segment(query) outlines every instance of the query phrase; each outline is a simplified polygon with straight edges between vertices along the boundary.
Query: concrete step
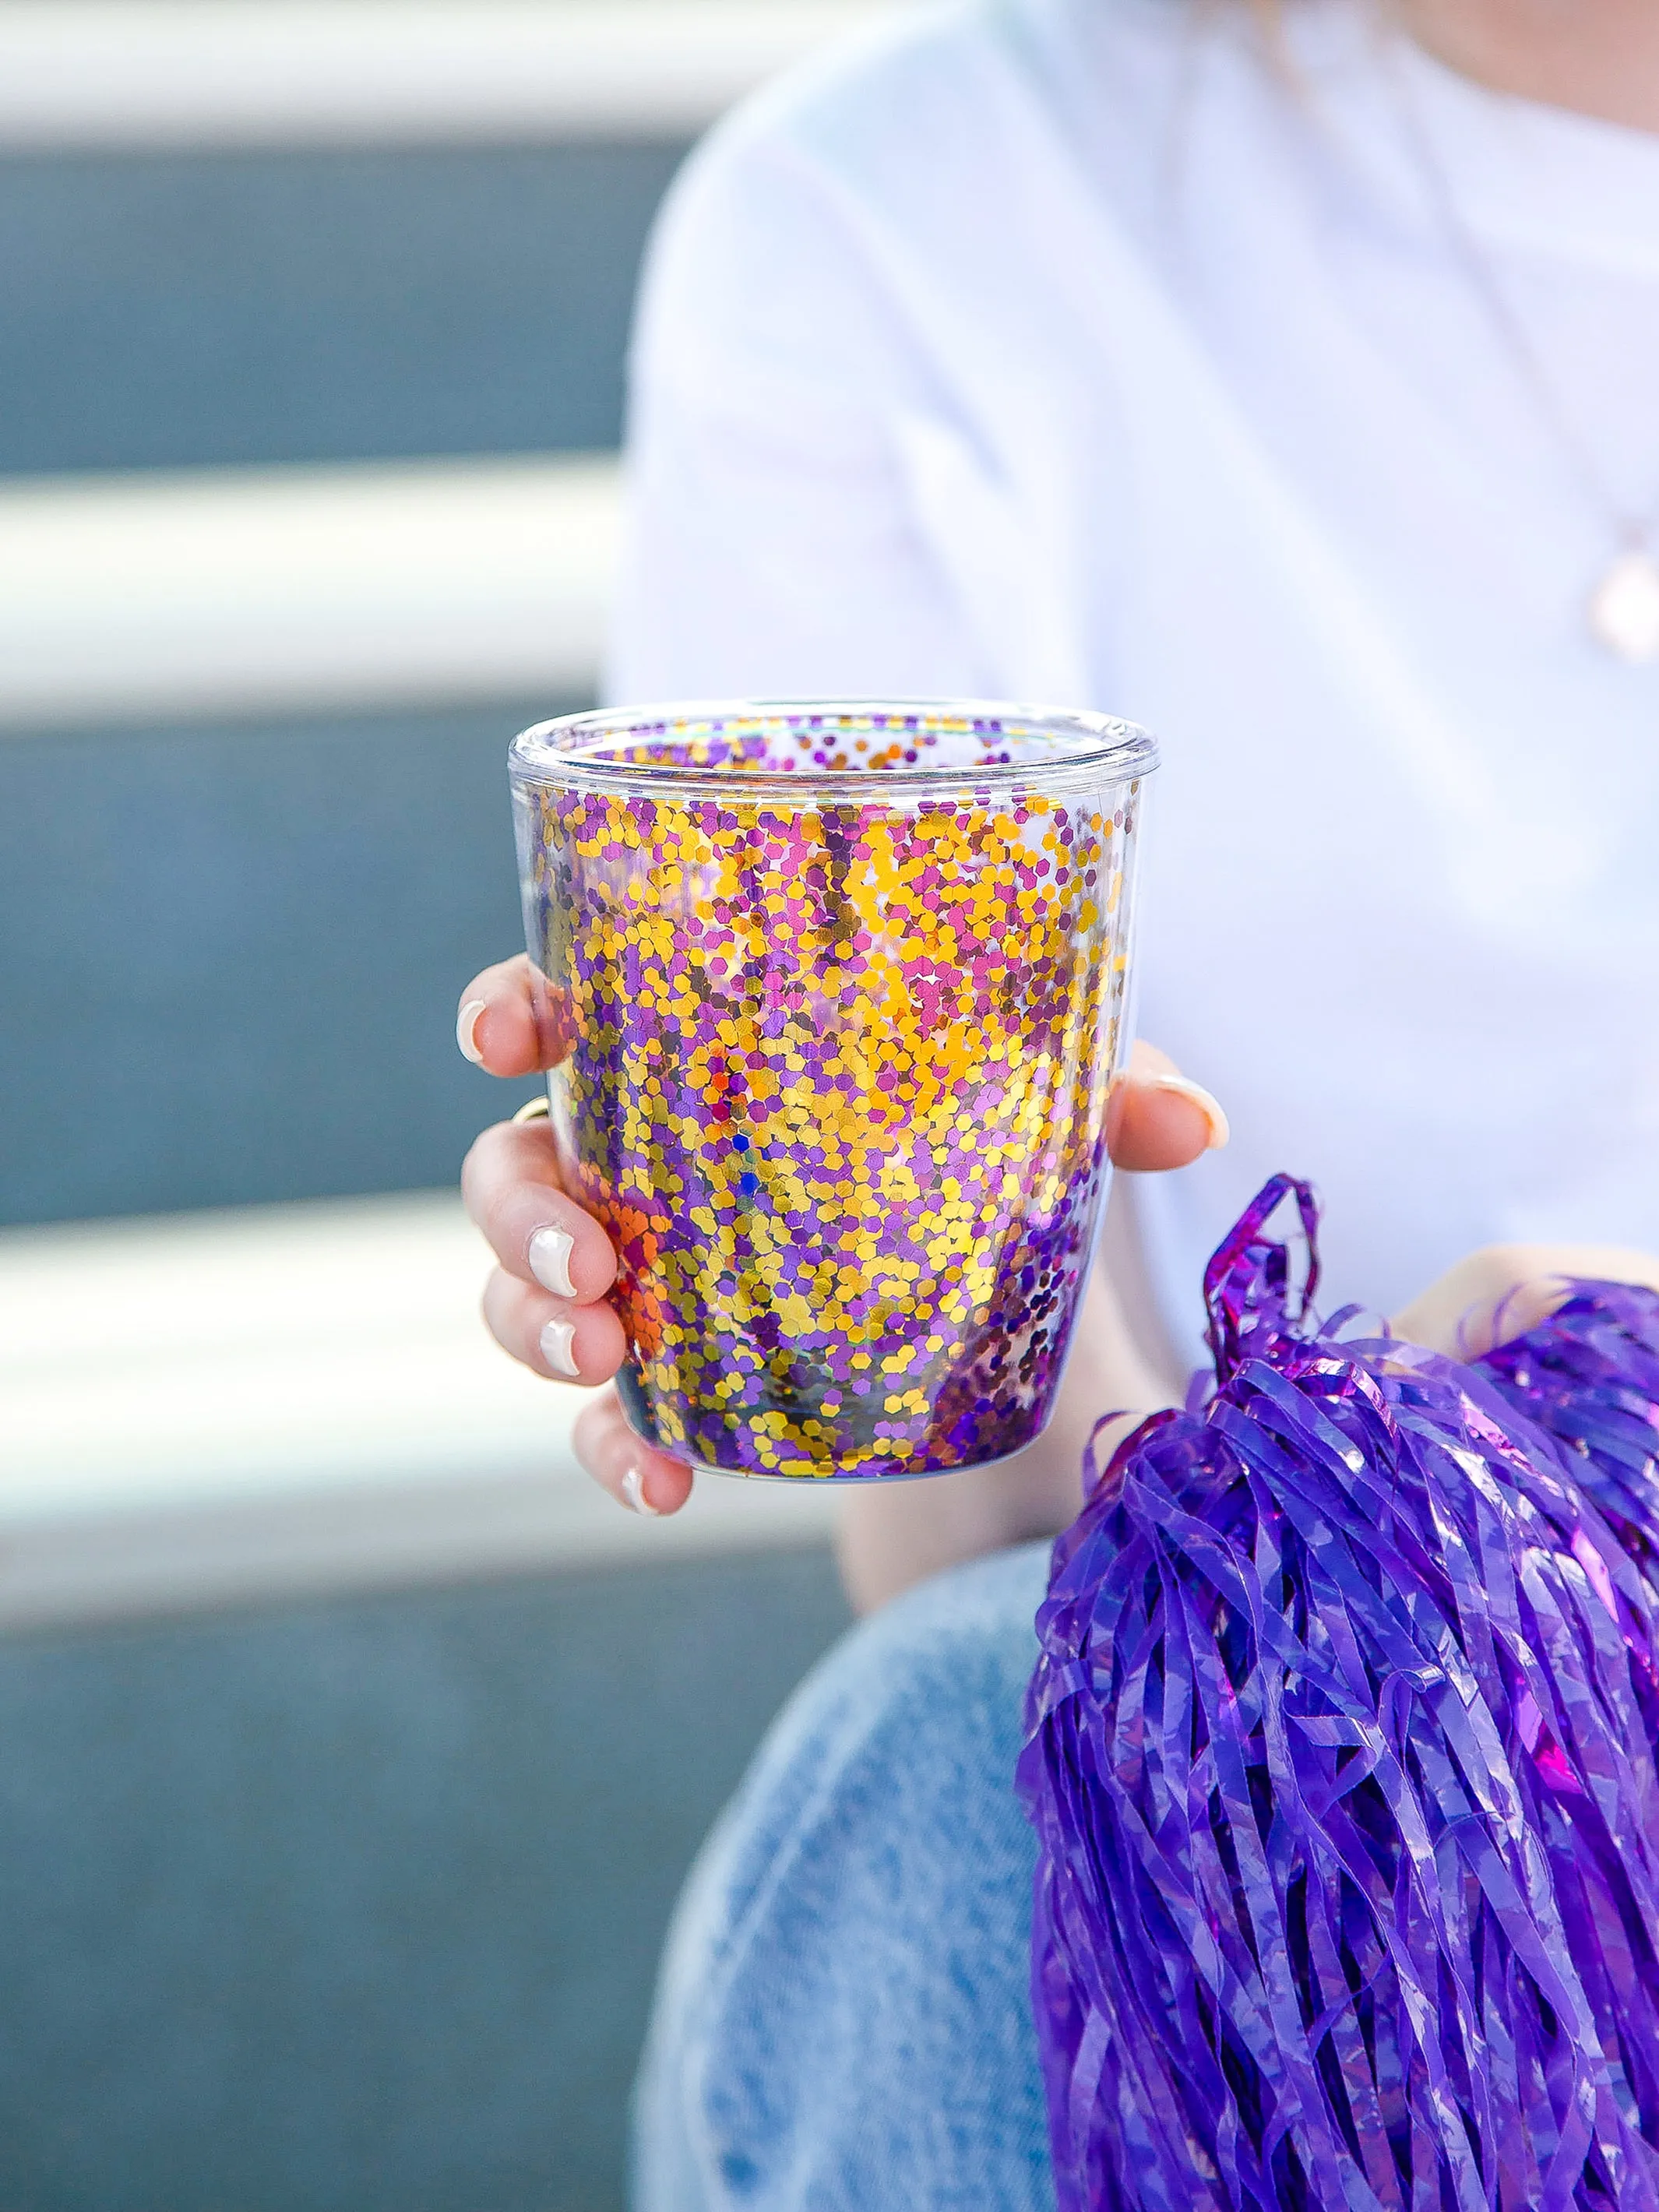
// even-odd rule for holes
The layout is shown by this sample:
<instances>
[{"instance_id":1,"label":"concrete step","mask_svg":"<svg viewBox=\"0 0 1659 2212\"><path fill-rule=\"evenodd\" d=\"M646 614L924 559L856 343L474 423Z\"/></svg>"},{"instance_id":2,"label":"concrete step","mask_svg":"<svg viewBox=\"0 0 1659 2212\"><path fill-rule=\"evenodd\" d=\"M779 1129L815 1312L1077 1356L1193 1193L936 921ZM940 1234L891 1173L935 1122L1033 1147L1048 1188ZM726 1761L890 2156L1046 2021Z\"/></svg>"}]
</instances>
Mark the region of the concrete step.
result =
<instances>
[{"instance_id":1,"label":"concrete step","mask_svg":"<svg viewBox=\"0 0 1659 2212\"><path fill-rule=\"evenodd\" d=\"M0 150L400 144L691 137L753 86L832 38L884 12L875 0L7 0L0 8Z\"/></svg>"},{"instance_id":2,"label":"concrete step","mask_svg":"<svg viewBox=\"0 0 1659 2212\"><path fill-rule=\"evenodd\" d=\"M554 700L592 690L607 618L619 538L615 461L603 455L529 458L40 479L0 484L0 729L457 704L538 694Z\"/></svg>"},{"instance_id":3,"label":"concrete step","mask_svg":"<svg viewBox=\"0 0 1659 2212\"><path fill-rule=\"evenodd\" d=\"M639 256L659 200L685 148L675 140L17 151L4 155L0 232L0 471L190 467L615 447L621 429L623 358ZM205 0L198 13L214 19L235 9Z\"/></svg>"},{"instance_id":4,"label":"concrete step","mask_svg":"<svg viewBox=\"0 0 1659 2212\"><path fill-rule=\"evenodd\" d=\"M568 1437L585 1393L532 1376L495 1347L477 1316L488 1255L453 1195L433 1194L7 1231L0 1237L0 1631L601 1564L647 1565L678 1556L820 1544L832 1529L838 1501L830 1489L703 1478L683 1515L643 1522L617 1506L576 1468Z\"/></svg>"}]
</instances>

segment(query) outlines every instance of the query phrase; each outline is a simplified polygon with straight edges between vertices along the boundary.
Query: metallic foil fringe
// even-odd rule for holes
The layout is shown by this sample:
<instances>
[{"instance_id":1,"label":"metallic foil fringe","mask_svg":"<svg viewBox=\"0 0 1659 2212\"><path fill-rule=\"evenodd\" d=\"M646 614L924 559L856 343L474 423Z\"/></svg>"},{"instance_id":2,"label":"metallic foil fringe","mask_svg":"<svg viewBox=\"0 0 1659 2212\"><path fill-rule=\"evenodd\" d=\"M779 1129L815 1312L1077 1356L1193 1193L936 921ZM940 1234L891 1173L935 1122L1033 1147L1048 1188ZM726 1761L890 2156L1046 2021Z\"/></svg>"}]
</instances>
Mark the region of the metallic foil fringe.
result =
<instances>
[{"instance_id":1,"label":"metallic foil fringe","mask_svg":"<svg viewBox=\"0 0 1659 2212\"><path fill-rule=\"evenodd\" d=\"M1472 1366L1313 1319L1315 1203L1308 1187L1279 1176L1263 1188L1212 1260L1205 1279L1217 1382L1182 1412L1153 1416L1120 1449L1055 1551L1018 1779L1039 1838L1032 1978L1061 2212L1461 2211L1659 2207L1659 1794L1654 1539L1659 1533L1659 1298L1585 1284L1546 1325ZM1309 1237L1307 1285L1294 1297L1288 1248L1266 1234L1269 1215L1294 1194Z\"/></svg>"}]
</instances>

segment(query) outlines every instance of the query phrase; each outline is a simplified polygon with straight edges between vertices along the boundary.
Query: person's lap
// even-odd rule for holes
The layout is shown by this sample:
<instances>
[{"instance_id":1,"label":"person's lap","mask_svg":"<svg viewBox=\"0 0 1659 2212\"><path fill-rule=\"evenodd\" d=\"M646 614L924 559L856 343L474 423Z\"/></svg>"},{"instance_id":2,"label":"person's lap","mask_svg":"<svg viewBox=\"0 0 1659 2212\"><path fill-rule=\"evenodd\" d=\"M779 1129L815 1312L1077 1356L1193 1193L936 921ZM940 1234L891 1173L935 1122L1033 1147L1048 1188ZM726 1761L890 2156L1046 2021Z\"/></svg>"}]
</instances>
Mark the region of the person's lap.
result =
<instances>
[{"instance_id":1,"label":"person's lap","mask_svg":"<svg viewBox=\"0 0 1659 2212\"><path fill-rule=\"evenodd\" d=\"M1034 1840L1013 1793L1024 1694L1036 1657L1033 1619L1044 1587L1048 1547L1035 1545L978 1562L923 1584L854 1630L801 1686L782 1713L694 1869L671 1936L635 2103L636 2212L708 2212L738 2204L775 2211L1048 2212L1054 2203L1042 2084L1028 1987Z\"/></svg>"}]
</instances>

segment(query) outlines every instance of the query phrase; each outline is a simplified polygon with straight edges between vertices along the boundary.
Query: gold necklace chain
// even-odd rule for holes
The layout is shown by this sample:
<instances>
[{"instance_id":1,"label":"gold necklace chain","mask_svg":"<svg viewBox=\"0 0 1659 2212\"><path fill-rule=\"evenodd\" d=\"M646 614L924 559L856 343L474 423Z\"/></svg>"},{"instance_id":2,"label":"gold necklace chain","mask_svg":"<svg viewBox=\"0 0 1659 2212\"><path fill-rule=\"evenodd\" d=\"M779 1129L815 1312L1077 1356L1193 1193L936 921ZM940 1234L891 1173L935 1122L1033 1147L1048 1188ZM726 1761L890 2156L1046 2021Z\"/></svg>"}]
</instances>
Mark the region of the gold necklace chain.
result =
<instances>
[{"instance_id":1,"label":"gold necklace chain","mask_svg":"<svg viewBox=\"0 0 1659 2212\"><path fill-rule=\"evenodd\" d=\"M1632 665L1659 659L1659 562L1654 545L1659 532L1659 500L1645 509L1631 509L1618 496L1539 353L1537 345L1464 217L1443 163L1395 52L1389 53L1388 68L1404 137L1417 164L1449 257L1479 304L1541 422L1554 439L1589 505L1601 512L1620 549L1589 596L1584 611L1591 633L1606 648Z\"/></svg>"}]
</instances>

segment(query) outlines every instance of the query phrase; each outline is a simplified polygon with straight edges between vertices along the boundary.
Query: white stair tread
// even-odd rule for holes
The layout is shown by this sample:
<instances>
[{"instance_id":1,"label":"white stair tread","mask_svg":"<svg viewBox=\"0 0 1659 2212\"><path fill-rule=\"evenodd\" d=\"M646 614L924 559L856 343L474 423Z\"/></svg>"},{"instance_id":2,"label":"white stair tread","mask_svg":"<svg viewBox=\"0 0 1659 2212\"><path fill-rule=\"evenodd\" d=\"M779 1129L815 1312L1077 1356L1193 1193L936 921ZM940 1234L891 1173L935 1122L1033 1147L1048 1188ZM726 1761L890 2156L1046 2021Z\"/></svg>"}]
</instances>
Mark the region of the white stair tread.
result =
<instances>
[{"instance_id":1,"label":"white stair tread","mask_svg":"<svg viewBox=\"0 0 1659 2212\"><path fill-rule=\"evenodd\" d=\"M881 12L867 0L7 0L0 8L0 150L47 150L683 137L698 131L740 95L833 34Z\"/></svg>"},{"instance_id":2,"label":"white stair tread","mask_svg":"<svg viewBox=\"0 0 1659 2212\"><path fill-rule=\"evenodd\" d=\"M613 457L540 457L17 479L0 487L0 725L20 728L220 714L250 715L587 694L594 685L613 585L619 538L618 471Z\"/></svg>"},{"instance_id":3,"label":"white stair tread","mask_svg":"<svg viewBox=\"0 0 1659 2212\"><path fill-rule=\"evenodd\" d=\"M0 1626L209 1604L345 1587L823 1540L838 1504L827 1489L703 1478L683 1515L643 1522L621 1510L575 1467L568 1434L585 1394L532 1376L498 1352L477 1317L486 1251L454 1197L422 1194L0 1232Z\"/></svg>"}]
</instances>

